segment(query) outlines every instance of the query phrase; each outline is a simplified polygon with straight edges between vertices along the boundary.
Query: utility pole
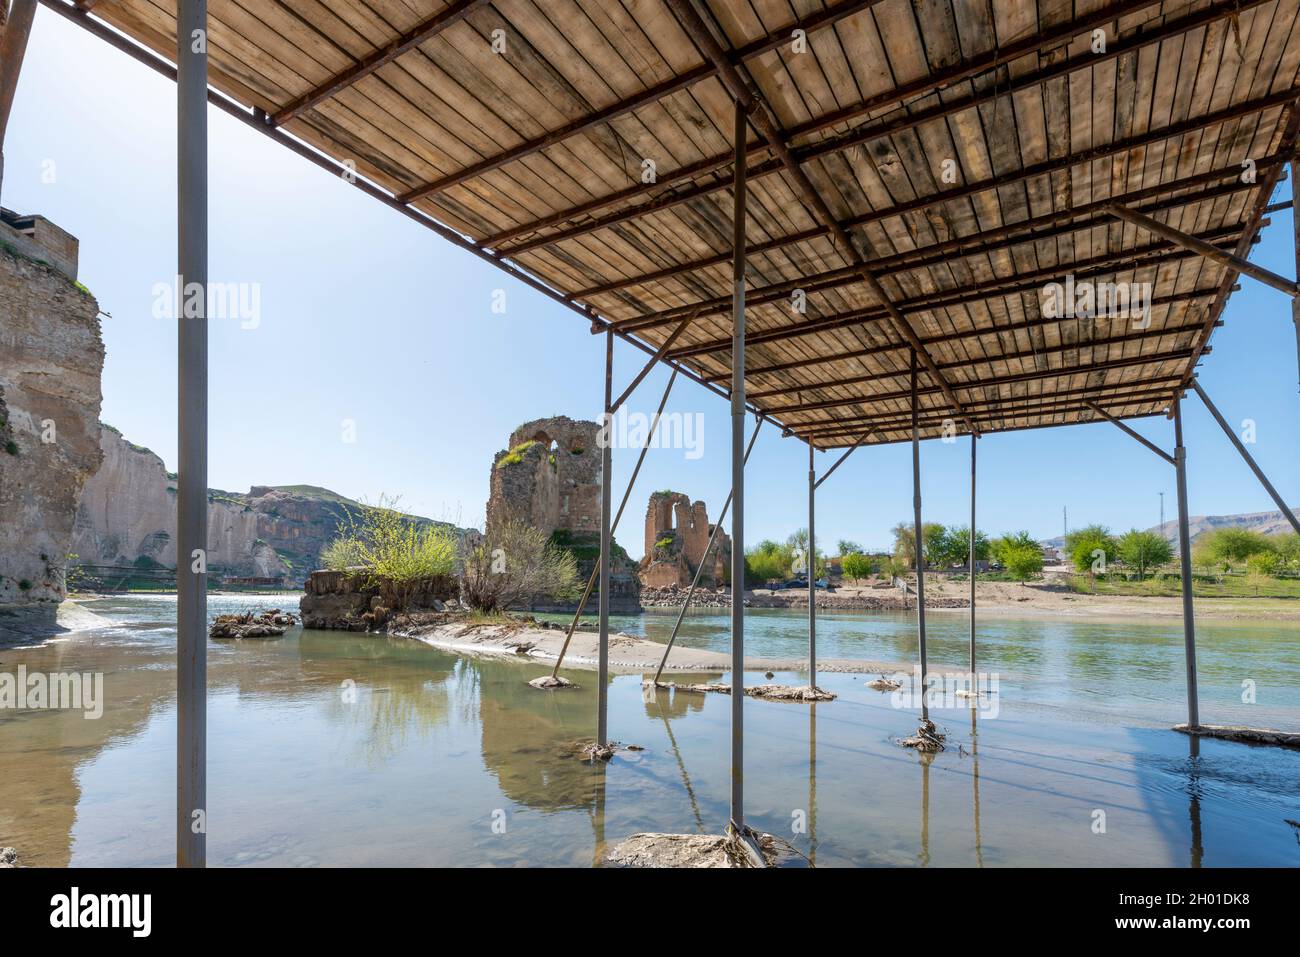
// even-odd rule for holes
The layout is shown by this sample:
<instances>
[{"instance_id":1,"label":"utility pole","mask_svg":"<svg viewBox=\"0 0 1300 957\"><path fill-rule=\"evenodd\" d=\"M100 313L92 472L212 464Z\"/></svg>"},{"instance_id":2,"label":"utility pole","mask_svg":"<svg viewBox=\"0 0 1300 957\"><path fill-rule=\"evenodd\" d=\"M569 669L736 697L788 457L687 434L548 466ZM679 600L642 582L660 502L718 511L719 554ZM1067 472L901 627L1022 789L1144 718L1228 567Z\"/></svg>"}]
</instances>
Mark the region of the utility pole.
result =
<instances>
[{"instance_id":1,"label":"utility pole","mask_svg":"<svg viewBox=\"0 0 1300 957\"><path fill-rule=\"evenodd\" d=\"M1164 512L1164 498L1165 492L1159 492L1160 504L1160 525L1159 523L1161 537L1165 536L1163 527L1165 523Z\"/></svg>"},{"instance_id":2,"label":"utility pole","mask_svg":"<svg viewBox=\"0 0 1300 957\"><path fill-rule=\"evenodd\" d=\"M1063 506L1063 541L1068 535L1068 507Z\"/></svg>"}]
</instances>

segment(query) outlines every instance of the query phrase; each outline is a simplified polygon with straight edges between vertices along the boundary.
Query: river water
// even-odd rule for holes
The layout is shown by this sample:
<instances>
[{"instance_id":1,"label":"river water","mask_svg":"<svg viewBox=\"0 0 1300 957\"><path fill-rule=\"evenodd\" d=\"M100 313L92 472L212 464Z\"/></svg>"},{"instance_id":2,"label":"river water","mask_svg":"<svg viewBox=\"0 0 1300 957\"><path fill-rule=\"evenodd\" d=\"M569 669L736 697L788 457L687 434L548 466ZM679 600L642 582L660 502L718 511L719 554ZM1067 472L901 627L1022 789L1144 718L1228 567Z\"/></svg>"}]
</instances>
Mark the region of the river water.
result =
<instances>
[{"instance_id":1,"label":"river water","mask_svg":"<svg viewBox=\"0 0 1300 957\"><path fill-rule=\"evenodd\" d=\"M459 657L408 640L294 629L277 641L209 644L208 854L212 865L590 866L605 846L637 831L718 832L727 818L729 697L661 693L645 698L637 675L611 679L610 735L642 747L593 768L572 757L572 745L594 732L595 674L569 671L580 689L550 694L525 687L546 665ZM746 816L753 826L782 835L821 866L1192 865L1300 866L1300 753L1206 740L1198 748L1168 727L1184 719L1182 635L1178 621L1103 622L989 617L979 621L980 669L998 674L997 708L935 708L931 715L949 735L949 750L929 757L899 747L894 740L915 730L916 713L865 687L866 676L823 673L818 682L841 697L822 706L746 701ZM36 648L0 648L0 672L103 673L105 707L96 721L71 710L0 710L0 840L32 865L167 865L172 863L175 723L174 598L142 595L90 602L113 626ZM1199 624L1202 721L1300 728L1300 628L1293 624ZM915 656L915 623L908 614L836 613L819 616L819 657L909 661ZM805 619L799 612L755 610L747 616L747 653L795 658L805 652ZM931 615L930 660L937 665L965 664L965 614ZM726 615L702 613L688 617L682 643L726 650ZM213 596L210 612L293 606L297 596ZM662 639L675 616L651 614L615 622L623 630ZM801 675L777 673L775 680L799 684Z\"/></svg>"}]
</instances>

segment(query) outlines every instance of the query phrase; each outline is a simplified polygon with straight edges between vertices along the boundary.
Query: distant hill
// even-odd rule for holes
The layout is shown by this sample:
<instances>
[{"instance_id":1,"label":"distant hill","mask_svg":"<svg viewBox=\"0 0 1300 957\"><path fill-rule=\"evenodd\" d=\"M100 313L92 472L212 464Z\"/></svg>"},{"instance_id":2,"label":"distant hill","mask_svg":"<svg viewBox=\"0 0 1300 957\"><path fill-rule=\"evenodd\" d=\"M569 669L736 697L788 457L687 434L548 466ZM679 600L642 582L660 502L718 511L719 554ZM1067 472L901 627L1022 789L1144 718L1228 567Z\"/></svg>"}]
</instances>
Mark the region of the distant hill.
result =
<instances>
[{"instance_id":1,"label":"distant hill","mask_svg":"<svg viewBox=\"0 0 1300 957\"><path fill-rule=\"evenodd\" d=\"M286 584L301 584L309 572L319 567L321 550L361 511L361 504L325 488L313 485L253 486L248 493L208 490L208 568L234 578L282 579ZM160 456L125 439L116 429L104 424L99 441L105 457L98 471L85 482L74 525L72 550L79 564L175 568L176 476L166 471ZM465 530L417 516L409 516L415 523L445 526L463 537Z\"/></svg>"},{"instance_id":2,"label":"distant hill","mask_svg":"<svg viewBox=\"0 0 1300 957\"><path fill-rule=\"evenodd\" d=\"M1201 534L1221 528L1232 527L1243 528L1269 535L1295 531L1281 511L1275 511L1211 516L1201 515L1189 517L1189 529L1193 543ZM1153 526L1146 530L1162 535L1176 546L1178 537L1178 524L1175 512L1175 518L1160 525ZM1042 544L1059 548L1063 547L1064 541L1062 535L1043 540ZM1300 511L1300 506L1292 506L1293 511Z\"/></svg>"}]
</instances>

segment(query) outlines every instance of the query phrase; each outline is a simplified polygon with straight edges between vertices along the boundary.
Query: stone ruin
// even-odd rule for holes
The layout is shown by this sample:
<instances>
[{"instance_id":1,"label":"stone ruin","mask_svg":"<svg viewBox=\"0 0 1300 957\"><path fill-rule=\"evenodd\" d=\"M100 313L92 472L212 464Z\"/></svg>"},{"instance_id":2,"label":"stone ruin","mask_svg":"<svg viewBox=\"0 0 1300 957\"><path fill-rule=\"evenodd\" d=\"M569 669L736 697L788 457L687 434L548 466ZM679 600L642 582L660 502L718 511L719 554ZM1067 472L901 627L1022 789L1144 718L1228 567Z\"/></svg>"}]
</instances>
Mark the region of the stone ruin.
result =
<instances>
[{"instance_id":1,"label":"stone ruin","mask_svg":"<svg viewBox=\"0 0 1300 957\"><path fill-rule=\"evenodd\" d=\"M659 588L675 586L689 586L701 564L705 566L701 578L701 585L714 586L722 583L729 567L731 543L725 531L720 531L713 549L706 552L713 527L709 522L704 501L691 502L686 494L670 491L659 491L650 496L645 521L645 552L640 567L640 577L643 588Z\"/></svg>"},{"instance_id":2,"label":"stone ruin","mask_svg":"<svg viewBox=\"0 0 1300 957\"><path fill-rule=\"evenodd\" d=\"M495 455L490 476L490 494L486 511L486 528L489 539L500 522L518 521L546 531L556 543L569 548L577 558L580 586L584 586L598 560L601 512L601 451L598 444L599 423L559 416L526 422L511 433L507 447ZM640 612L640 585L635 564L623 549L614 544L611 561L611 611L623 614ZM599 591L597 587L588 601L587 613L595 614ZM536 605L531 610L567 610L562 607Z\"/></svg>"}]
</instances>

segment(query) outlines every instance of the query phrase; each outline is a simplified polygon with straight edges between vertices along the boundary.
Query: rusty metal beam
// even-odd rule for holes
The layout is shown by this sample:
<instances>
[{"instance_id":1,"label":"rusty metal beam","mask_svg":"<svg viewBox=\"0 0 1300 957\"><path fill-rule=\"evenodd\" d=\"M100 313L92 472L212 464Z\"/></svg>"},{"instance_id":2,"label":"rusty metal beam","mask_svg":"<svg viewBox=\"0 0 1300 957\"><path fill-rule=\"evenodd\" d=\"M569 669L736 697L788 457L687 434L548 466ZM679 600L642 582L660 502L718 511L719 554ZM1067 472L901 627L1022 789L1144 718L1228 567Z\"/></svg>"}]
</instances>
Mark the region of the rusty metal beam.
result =
<instances>
[{"instance_id":1,"label":"rusty metal beam","mask_svg":"<svg viewBox=\"0 0 1300 957\"><path fill-rule=\"evenodd\" d=\"M1180 205L1204 201L1216 196L1254 188L1253 184L1240 184L1241 166L1237 164L1149 187L1094 202L945 241L951 243L990 239L1015 233L1068 223L1086 216L1100 218L1107 215L1106 208L1109 203L1135 204L1168 193L1205 186L1220 180L1231 181L1223 192L1214 191L1181 198ZM571 294L575 300L586 301L598 296L699 271L725 262L728 253L719 253L684 263L586 288ZM826 234L824 227L785 235L750 248L753 253L766 252L807 241ZM1265 157L1256 166L1261 170L1286 161L1286 156ZM900 206L868 215L883 218L909 211ZM916 201L924 206L943 201L929 197ZM856 219L844 221L849 227L858 223ZM908 253L916 253L930 247L922 247Z\"/></svg>"},{"instance_id":2,"label":"rusty metal beam","mask_svg":"<svg viewBox=\"0 0 1300 957\"><path fill-rule=\"evenodd\" d=\"M10 114L35 12L37 0L13 0L12 7L8 6L8 0L0 0L6 7L7 18L0 19L0 107L0 186L3 181L3 148Z\"/></svg>"},{"instance_id":3,"label":"rusty metal beam","mask_svg":"<svg viewBox=\"0 0 1300 957\"><path fill-rule=\"evenodd\" d=\"M879 414L870 414L807 420L784 425L794 435L821 435L837 432L853 434L865 425L888 418ZM1118 389L1134 389L1147 386L1161 386L1158 391L1171 392L1181 377L1181 373L1171 373L1164 375L1148 377L1123 383L1113 383L1106 385L1088 385L1053 391L1051 397L1059 400L1082 396L1094 397ZM971 399L967 405L975 412L987 412L1011 402L1045 399L1042 395L1029 397L999 397L992 399ZM950 416L935 417L940 420Z\"/></svg>"},{"instance_id":4,"label":"rusty metal beam","mask_svg":"<svg viewBox=\"0 0 1300 957\"><path fill-rule=\"evenodd\" d=\"M1138 10L1155 5L1151 0L1127 0L976 58L796 126L788 132L791 139L843 124L865 115L903 106L910 100L949 88L954 84L998 68L1020 56L1059 48L1075 37ZM1241 5L1226 2L1140 35L1111 43L1106 52L1056 64L1036 74L996 87L993 96L1013 95L1074 71L1091 68L1119 56L1225 18L1270 0L1247 0ZM731 154L715 155L661 175L654 186L635 186L590 200L554 214L497 233L482 242L492 248L528 233L548 228L730 165ZM944 117L989 101L983 92L949 101L910 115L871 125L871 133L866 125L847 132L844 137L887 135L933 119ZM832 140L801 153L801 161L853 146L863 139L842 142ZM780 164L771 163L749 169L751 179L776 171ZM725 188L725 182L708 186L704 191Z\"/></svg>"},{"instance_id":5,"label":"rusty metal beam","mask_svg":"<svg viewBox=\"0 0 1300 957\"><path fill-rule=\"evenodd\" d=\"M640 93L583 116L561 127L411 190L398 198L409 203L444 191L475 177L531 155L594 127L626 115L716 74L717 68L707 62ZM847 0L806 18L794 20L784 27L756 40L733 52L730 56L731 63L739 64L790 42L793 30L801 29L810 34L878 4L884 0ZM730 162L729 156L720 166Z\"/></svg>"},{"instance_id":6,"label":"rusty metal beam","mask_svg":"<svg viewBox=\"0 0 1300 957\"><path fill-rule=\"evenodd\" d=\"M922 342L931 345L1047 327L1077 321L1077 317L1038 317L994 326L984 326L955 332L949 335L922 336ZM907 348L893 343L889 343L827 355L820 355L747 369L747 376L751 378L767 374L777 373L855 358L862 358ZM1190 302L1213 296L1216 291L1212 288L1152 298L1152 307L1171 305L1180 302ZM705 381L726 382L730 374L722 372L707 375ZM844 328L857 323L852 320L842 325L829 328ZM1182 254L1184 258L1190 258L1192 254ZM815 330L822 333L828 329Z\"/></svg>"},{"instance_id":7,"label":"rusty metal beam","mask_svg":"<svg viewBox=\"0 0 1300 957\"><path fill-rule=\"evenodd\" d=\"M897 333L917 350L918 356L959 416L963 414L961 404L906 319L892 303L873 272L863 261L861 255L835 218L832 212L794 158L767 106L728 60L725 52L696 10L691 0L667 0L668 5L685 31L705 56L718 67L719 77L735 99L747 112L750 123L762 136L782 163L801 201L813 209L817 218L828 228L841 255L858 270L863 282L886 310Z\"/></svg>"},{"instance_id":8,"label":"rusty metal beam","mask_svg":"<svg viewBox=\"0 0 1300 957\"><path fill-rule=\"evenodd\" d=\"M1032 346L1024 349L968 359L938 363L940 370L966 369L994 363L1127 343L1198 331L1202 327L1198 321L1173 327L1146 330L1042 347ZM814 383L795 384L773 389L747 392L749 398L755 401L764 399L861 384L899 377L908 374L905 368ZM934 342L947 342L950 338L934 337ZM904 351L908 346L897 346L890 351ZM984 334L993 334L1003 330L984 330ZM1201 294L1206 297L1214 294L1207 290Z\"/></svg>"},{"instance_id":9,"label":"rusty metal beam","mask_svg":"<svg viewBox=\"0 0 1300 957\"><path fill-rule=\"evenodd\" d=\"M1284 169L1279 165L1269 170L1259 182L1259 197L1235 252L1238 257L1245 258L1263 226L1265 210L1268 206L1273 190L1283 177ZM1200 339L1201 344L1188 367L1182 383L1184 389L1189 386L1202 351L1207 351L1211 332L1219 320L1238 274L1230 267L1221 279L1216 299L1207 312L1205 323L1205 335ZM1300 103L1293 103L1276 152L1286 154L1295 152L1297 137L1300 133ZM1297 187L1293 181L1292 186L1293 192Z\"/></svg>"},{"instance_id":10,"label":"rusty metal beam","mask_svg":"<svg viewBox=\"0 0 1300 957\"><path fill-rule=\"evenodd\" d=\"M1073 211L1044 215L1031 220L872 259L867 261L874 271L892 274L901 270L916 270L947 263L954 259L1011 249L1019 245L1067 236L1081 231L1105 227L1113 215L1097 208L1089 211L1093 218L1082 223L1066 222L1062 225L1051 225L1071 218ZM859 281L857 269L850 265L768 284L755 290L753 302L759 304L780 300L797 289L808 293L855 284ZM686 314L705 316L724 312L725 296L715 296L708 299L613 321L617 329L630 332L642 331L670 324ZM1239 183L1226 185L1196 194L1175 197L1152 204L1149 210L1160 211L1173 209L1254 189L1252 185Z\"/></svg>"},{"instance_id":11,"label":"rusty metal beam","mask_svg":"<svg viewBox=\"0 0 1300 957\"><path fill-rule=\"evenodd\" d=\"M1049 81L1079 70L1089 70L1111 59L1179 35L1271 0L1251 0L1243 4L1223 3L1125 41L1110 44L1108 51L1081 59L1063 61L1034 74L984 92L945 102L910 114L860 126L840 136L797 150L800 163L879 139L991 102L995 98L1039 88ZM487 247L498 248L520 236L560 225L603 208L630 201L677 183L690 180L725 167L731 159L729 154L720 154L667 173L661 172L656 184L645 186L639 184L496 233L481 241ZM860 115L904 104L911 97L933 92L955 81L949 77L968 78L990 69L989 63L1002 58L996 53L943 74L935 75L870 99L844 111L836 111L786 131L790 139L843 123ZM554 243L727 188L725 179L695 186L624 211L544 237L508 247L516 255L536 246ZM1035 49L1054 49L1075 35L1090 30L1078 21L1040 35ZM750 167L751 180L780 171L781 163L774 161ZM1103 21L1113 20L1117 4Z\"/></svg>"},{"instance_id":12,"label":"rusty metal beam","mask_svg":"<svg viewBox=\"0 0 1300 957\"><path fill-rule=\"evenodd\" d=\"M1191 348L1149 355L1132 357L1085 365L1047 369L955 383L952 388L961 392L1046 378L1054 378L1093 373L1138 365L1154 365L1168 361L1188 359L1194 354ZM853 405L863 405L906 398L911 394L908 389L894 392L815 402L765 407L762 412L769 417L801 412L816 411ZM943 390L936 385L920 387L919 395L939 393Z\"/></svg>"},{"instance_id":13,"label":"rusty metal beam","mask_svg":"<svg viewBox=\"0 0 1300 957\"><path fill-rule=\"evenodd\" d=\"M280 126L338 93L463 19L476 8L484 4L487 0L456 0L440 12L430 17L381 48L377 49L349 67L329 78L268 116L268 123L273 126Z\"/></svg>"},{"instance_id":14,"label":"rusty metal beam","mask_svg":"<svg viewBox=\"0 0 1300 957\"><path fill-rule=\"evenodd\" d=\"M1300 291L1295 280L1284 277L1251 262L1245 257L1223 252L1215 246L1121 204L1111 202L1105 208L1114 216L1137 227L1222 265L1266 284L1293 297Z\"/></svg>"},{"instance_id":15,"label":"rusty metal beam","mask_svg":"<svg viewBox=\"0 0 1300 957\"><path fill-rule=\"evenodd\" d=\"M972 417L979 421L993 421L1004 418L1057 414L1064 411L1087 411L1100 402L1121 406L1167 401L1172 397L1174 377L1168 377L1169 385L1163 388L1134 390L1098 394L1092 399L1076 399L1069 401L1053 397L1035 397L1031 399L992 404L971 411ZM859 434L862 424L852 427L815 430L793 430L794 435L813 441L849 437ZM889 417L869 418L870 429L878 434L907 429L911 422L910 412ZM940 426L952 421L952 416L931 415L919 417L919 425L926 427Z\"/></svg>"}]
</instances>

